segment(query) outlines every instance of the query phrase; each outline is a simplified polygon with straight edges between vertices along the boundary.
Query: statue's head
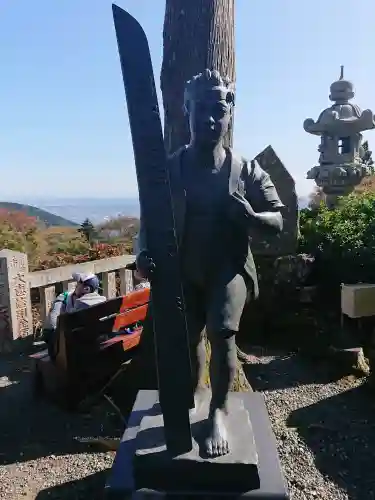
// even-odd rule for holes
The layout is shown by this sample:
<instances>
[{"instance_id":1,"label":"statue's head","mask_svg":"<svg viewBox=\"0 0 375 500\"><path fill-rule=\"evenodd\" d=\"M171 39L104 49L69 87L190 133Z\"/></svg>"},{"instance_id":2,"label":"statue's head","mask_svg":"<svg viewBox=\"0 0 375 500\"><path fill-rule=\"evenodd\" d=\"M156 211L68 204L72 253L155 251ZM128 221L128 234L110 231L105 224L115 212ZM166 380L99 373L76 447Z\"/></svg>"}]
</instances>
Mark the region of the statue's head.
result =
<instances>
[{"instance_id":1,"label":"statue's head","mask_svg":"<svg viewBox=\"0 0 375 500\"><path fill-rule=\"evenodd\" d=\"M184 110L189 118L191 137L192 142L214 144L219 142L227 133L231 118L234 104L234 85L226 78L222 77L218 71L212 71L207 69L202 73L198 74L186 83L184 97Z\"/></svg>"}]
</instances>

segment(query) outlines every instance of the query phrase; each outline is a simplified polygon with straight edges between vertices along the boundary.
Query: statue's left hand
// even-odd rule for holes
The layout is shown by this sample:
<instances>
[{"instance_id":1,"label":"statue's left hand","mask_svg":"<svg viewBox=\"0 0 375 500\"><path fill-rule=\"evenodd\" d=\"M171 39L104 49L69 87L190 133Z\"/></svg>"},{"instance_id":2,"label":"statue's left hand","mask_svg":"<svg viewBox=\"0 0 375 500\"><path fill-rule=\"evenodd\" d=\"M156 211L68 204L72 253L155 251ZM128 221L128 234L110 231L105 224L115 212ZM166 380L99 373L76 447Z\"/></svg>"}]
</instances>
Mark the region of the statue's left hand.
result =
<instances>
[{"instance_id":1,"label":"statue's left hand","mask_svg":"<svg viewBox=\"0 0 375 500\"><path fill-rule=\"evenodd\" d=\"M256 216L256 214L251 205L242 195L236 192L231 195L230 204L230 208L229 208L231 220L240 222L244 220L244 219L248 219Z\"/></svg>"}]
</instances>

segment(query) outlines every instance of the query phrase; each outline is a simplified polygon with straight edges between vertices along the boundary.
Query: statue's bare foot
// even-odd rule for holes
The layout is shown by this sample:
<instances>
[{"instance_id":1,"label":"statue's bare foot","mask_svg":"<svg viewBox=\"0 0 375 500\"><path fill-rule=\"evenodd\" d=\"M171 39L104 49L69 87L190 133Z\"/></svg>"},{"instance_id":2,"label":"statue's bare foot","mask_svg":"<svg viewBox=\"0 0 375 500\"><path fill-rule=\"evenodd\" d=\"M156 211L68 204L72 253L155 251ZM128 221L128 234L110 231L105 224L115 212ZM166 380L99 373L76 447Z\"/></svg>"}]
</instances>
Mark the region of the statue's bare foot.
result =
<instances>
[{"instance_id":1,"label":"statue's bare foot","mask_svg":"<svg viewBox=\"0 0 375 500\"><path fill-rule=\"evenodd\" d=\"M205 450L206 454L210 457L216 457L224 455L229 453L228 433L226 421L227 417L226 411L217 409L208 418L208 434L205 440Z\"/></svg>"}]
</instances>

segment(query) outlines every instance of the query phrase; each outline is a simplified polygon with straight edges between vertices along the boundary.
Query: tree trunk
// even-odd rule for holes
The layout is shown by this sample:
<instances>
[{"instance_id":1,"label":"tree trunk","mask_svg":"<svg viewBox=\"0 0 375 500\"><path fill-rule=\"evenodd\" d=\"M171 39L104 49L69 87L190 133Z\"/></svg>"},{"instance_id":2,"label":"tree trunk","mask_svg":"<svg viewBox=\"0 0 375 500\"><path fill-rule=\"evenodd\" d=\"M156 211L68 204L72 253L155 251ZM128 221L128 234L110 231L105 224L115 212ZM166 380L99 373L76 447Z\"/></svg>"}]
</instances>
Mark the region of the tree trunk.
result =
<instances>
[{"instance_id":1,"label":"tree trunk","mask_svg":"<svg viewBox=\"0 0 375 500\"><path fill-rule=\"evenodd\" d=\"M234 11L234 0L166 0L166 6L163 36L164 45L161 78L161 85L165 117L164 124L164 135L167 152L172 152L190 141L188 121L183 112L183 99L185 83L195 75L207 68L218 70L222 76L227 76L233 83L235 79ZM242 370L242 366L239 362L233 389L238 391L252 389ZM227 146L232 146L233 127L232 123L225 141ZM207 342L207 361L210 356L210 350ZM208 368L205 380L209 381Z\"/></svg>"},{"instance_id":2,"label":"tree trunk","mask_svg":"<svg viewBox=\"0 0 375 500\"><path fill-rule=\"evenodd\" d=\"M183 98L185 83L195 75L207 68L218 70L222 76L228 77L231 81L235 81L234 11L234 0L166 0L166 6L163 35L164 46L161 76L161 85L165 117L164 134L167 151L173 152L183 145L189 143L190 137L187 120L183 112ZM232 129L231 125L226 141L226 145L232 146Z\"/></svg>"}]
</instances>

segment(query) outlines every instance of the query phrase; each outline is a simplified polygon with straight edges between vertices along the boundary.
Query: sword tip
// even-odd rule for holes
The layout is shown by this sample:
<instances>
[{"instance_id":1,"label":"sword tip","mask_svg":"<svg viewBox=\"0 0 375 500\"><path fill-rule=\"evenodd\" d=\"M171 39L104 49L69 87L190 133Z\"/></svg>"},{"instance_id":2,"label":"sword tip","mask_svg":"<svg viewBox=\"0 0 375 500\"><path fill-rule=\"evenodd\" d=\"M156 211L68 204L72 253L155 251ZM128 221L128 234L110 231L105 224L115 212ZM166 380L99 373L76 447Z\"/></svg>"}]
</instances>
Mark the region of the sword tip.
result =
<instances>
[{"instance_id":1,"label":"sword tip","mask_svg":"<svg viewBox=\"0 0 375 500\"><path fill-rule=\"evenodd\" d=\"M126 14L127 14L127 12L117 5L113 3L112 5L112 9L113 15L114 17L119 16Z\"/></svg>"},{"instance_id":2,"label":"sword tip","mask_svg":"<svg viewBox=\"0 0 375 500\"><path fill-rule=\"evenodd\" d=\"M131 39L134 37L146 38L146 36L143 29L137 20L128 12L117 5L112 3L112 9L114 22L117 34L123 38L125 36L124 33Z\"/></svg>"}]
</instances>

